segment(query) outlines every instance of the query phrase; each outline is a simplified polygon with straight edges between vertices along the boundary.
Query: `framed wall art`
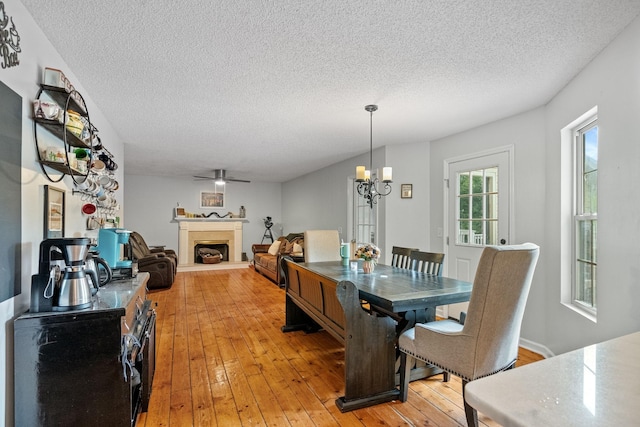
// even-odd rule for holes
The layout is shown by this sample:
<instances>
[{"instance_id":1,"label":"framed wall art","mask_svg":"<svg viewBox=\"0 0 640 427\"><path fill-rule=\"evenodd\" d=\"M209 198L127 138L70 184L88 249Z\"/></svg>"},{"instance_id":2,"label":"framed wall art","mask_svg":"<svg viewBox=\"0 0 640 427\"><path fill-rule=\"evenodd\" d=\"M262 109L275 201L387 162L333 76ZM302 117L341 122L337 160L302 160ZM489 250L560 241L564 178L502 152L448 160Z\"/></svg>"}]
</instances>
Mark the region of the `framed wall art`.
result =
<instances>
[{"instance_id":1,"label":"framed wall art","mask_svg":"<svg viewBox=\"0 0 640 427\"><path fill-rule=\"evenodd\" d=\"M225 196L223 192L215 192L201 191L200 196L200 208L210 208L217 209L225 207Z\"/></svg>"},{"instance_id":2,"label":"framed wall art","mask_svg":"<svg viewBox=\"0 0 640 427\"><path fill-rule=\"evenodd\" d=\"M64 237L65 219L65 191L45 184L44 188L45 192L44 199L44 239L55 238L60 238Z\"/></svg>"},{"instance_id":3,"label":"framed wall art","mask_svg":"<svg viewBox=\"0 0 640 427\"><path fill-rule=\"evenodd\" d=\"M22 241L22 132L23 105L22 98L8 86L0 81L0 151L2 155L0 159L0 193L3 199L0 205L0 233L3 251L0 257L0 302L11 298L20 293L22 288L22 252L25 245ZM4 36L0 35L0 40Z\"/></svg>"},{"instance_id":4,"label":"framed wall art","mask_svg":"<svg viewBox=\"0 0 640 427\"><path fill-rule=\"evenodd\" d=\"M412 198L412 184L401 184L401 198L405 199L406 198Z\"/></svg>"}]
</instances>

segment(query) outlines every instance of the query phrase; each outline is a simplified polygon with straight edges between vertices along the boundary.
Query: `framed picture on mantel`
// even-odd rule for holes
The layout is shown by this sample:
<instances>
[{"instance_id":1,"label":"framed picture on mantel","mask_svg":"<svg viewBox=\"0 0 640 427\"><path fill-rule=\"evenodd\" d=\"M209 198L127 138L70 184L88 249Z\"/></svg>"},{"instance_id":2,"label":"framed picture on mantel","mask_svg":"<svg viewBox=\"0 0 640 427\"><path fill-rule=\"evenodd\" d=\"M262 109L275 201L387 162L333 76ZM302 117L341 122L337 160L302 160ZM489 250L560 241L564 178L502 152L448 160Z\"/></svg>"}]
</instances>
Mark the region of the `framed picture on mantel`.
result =
<instances>
[{"instance_id":1,"label":"framed picture on mantel","mask_svg":"<svg viewBox=\"0 0 640 427\"><path fill-rule=\"evenodd\" d=\"M200 208L208 208L219 209L225 207L224 198L224 192L213 192L201 191L200 196Z\"/></svg>"}]
</instances>

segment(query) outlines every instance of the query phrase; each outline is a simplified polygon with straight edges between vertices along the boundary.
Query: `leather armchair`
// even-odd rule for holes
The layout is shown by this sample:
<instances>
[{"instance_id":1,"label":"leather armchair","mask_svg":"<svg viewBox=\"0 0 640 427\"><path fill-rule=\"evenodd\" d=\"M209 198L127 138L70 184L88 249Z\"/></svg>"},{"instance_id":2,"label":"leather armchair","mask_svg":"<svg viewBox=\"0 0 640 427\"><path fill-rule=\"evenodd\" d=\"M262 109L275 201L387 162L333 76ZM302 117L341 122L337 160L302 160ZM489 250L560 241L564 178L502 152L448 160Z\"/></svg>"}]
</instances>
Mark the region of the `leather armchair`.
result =
<instances>
[{"instance_id":1,"label":"leather armchair","mask_svg":"<svg viewBox=\"0 0 640 427\"><path fill-rule=\"evenodd\" d=\"M134 256L139 256L139 258L143 258L154 254L160 257L167 257L171 258L176 268L178 263L178 258L175 250L167 249L163 246L148 246L143 237L137 232L133 231L130 236L129 240L132 245L132 249L134 250Z\"/></svg>"},{"instance_id":2,"label":"leather armchair","mask_svg":"<svg viewBox=\"0 0 640 427\"><path fill-rule=\"evenodd\" d=\"M151 275L147 284L148 289L153 289L170 288L174 281L177 268L177 256L173 250L152 250L146 243L140 234L136 232L132 232L129 239L133 257L137 262L139 271L147 272Z\"/></svg>"}]
</instances>

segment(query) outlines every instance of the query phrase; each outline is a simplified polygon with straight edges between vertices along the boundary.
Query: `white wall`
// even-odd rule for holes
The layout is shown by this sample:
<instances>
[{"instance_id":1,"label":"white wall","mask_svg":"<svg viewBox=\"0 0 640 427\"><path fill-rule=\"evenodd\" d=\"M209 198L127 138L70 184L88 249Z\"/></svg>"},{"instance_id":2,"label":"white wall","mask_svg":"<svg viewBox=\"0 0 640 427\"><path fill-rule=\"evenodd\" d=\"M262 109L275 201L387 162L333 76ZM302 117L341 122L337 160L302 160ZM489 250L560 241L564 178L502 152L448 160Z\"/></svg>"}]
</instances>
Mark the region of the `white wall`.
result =
<instances>
[{"instance_id":1,"label":"white wall","mask_svg":"<svg viewBox=\"0 0 640 427\"><path fill-rule=\"evenodd\" d=\"M420 143L389 146L373 150L373 167L380 169L385 165L393 168L392 194L380 199L378 203L379 227L378 244L382 252L381 262L389 262L392 246L418 247L425 250L429 250L429 143ZM348 195L349 177L354 177L356 165L368 165L369 155L365 153L303 176L283 184L283 218L288 232L301 231L308 229L343 229L341 237L348 242L352 237L347 235L348 215ZM400 199L400 187L402 183L413 183L413 199Z\"/></svg>"},{"instance_id":2,"label":"white wall","mask_svg":"<svg viewBox=\"0 0 640 427\"><path fill-rule=\"evenodd\" d=\"M36 98L44 67L51 67L61 69L85 99L92 122L100 131L101 138L105 146L120 160L123 155L123 143L92 100L90 94L83 88L82 83L73 73L54 49L19 1L15 0L4 0L5 13L13 19L20 37L19 66L0 70L0 80L22 97L23 114L22 139L22 235L21 294L16 297L0 303L0 321L3 325L0 331L0 382L4 397L0 402L0 423L13 426L13 319L28 309L30 293L31 275L37 272L37 267L39 244L43 239L44 185L51 185L66 191L66 237L93 236L85 230L86 220L83 216L80 209L83 203L80 197L72 195L73 184L69 177L58 183L51 183L43 175L37 160L33 129L31 101ZM122 184L123 169L121 165L116 176ZM116 196L122 202L122 191Z\"/></svg>"},{"instance_id":3,"label":"white wall","mask_svg":"<svg viewBox=\"0 0 640 427\"><path fill-rule=\"evenodd\" d=\"M424 251L431 251L430 234L430 173L430 146L428 142L387 146L387 166L393 167L393 185L392 193L386 197L385 227L387 235L386 244L382 249L387 256L385 259L390 262L390 255L393 246L417 248ZM406 199L401 198L401 184L412 184L412 198Z\"/></svg>"},{"instance_id":4,"label":"white wall","mask_svg":"<svg viewBox=\"0 0 640 427\"><path fill-rule=\"evenodd\" d=\"M341 237L345 242L351 239L347 234L348 214L347 209L349 178L355 176L355 167L359 164L368 164L369 159L368 155L351 158L317 171L312 172L282 184L282 209L283 221L286 229L285 234L291 232L301 232L311 229L342 229ZM384 153L377 149L374 153L374 165L379 163Z\"/></svg>"},{"instance_id":5,"label":"white wall","mask_svg":"<svg viewBox=\"0 0 640 427\"><path fill-rule=\"evenodd\" d=\"M444 160L508 145L514 145L514 182L515 190L514 211L514 232L510 243L515 244L529 241L540 245L543 255L546 250L544 241L545 225L542 220L545 209L545 113L543 107L436 141L431 143L431 225L431 245L433 250L444 251L444 239L447 230L442 237L438 237L436 230L440 227L444 228ZM544 256L538 263L527 305L522 330L522 337L538 343L544 343L544 326L547 316L541 315L545 310Z\"/></svg>"},{"instance_id":6,"label":"white wall","mask_svg":"<svg viewBox=\"0 0 640 427\"><path fill-rule=\"evenodd\" d=\"M546 316L549 320L546 328L545 341L550 348L563 351L640 330L640 312L637 307L640 296L640 286L638 286L640 249L634 239L640 235L640 203L633 192L640 179L638 161L640 157L640 129L637 124L640 116L640 19L635 19L627 29L549 103L546 112L546 155L547 173L546 182L547 204L544 217L546 225L545 241L546 287ZM567 263L561 259L561 248L558 236L562 235L560 207L566 200L559 190L562 179L560 160L561 156L560 130L581 115L596 105L598 106L599 141L598 262L598 322L593 323L559 303L561 270Z\"/></svg>"},{"instance_id":7,"label":"white wall","mask_svg":"<svg viewBox=\"0 0 640 427\"><path fill-rule=\"evenodd\" d=\"M636 308L640 295L638 259L640 251L634 237L640 235L639 205L633 191L640 174L636 164L640 156L640 130L635 124L640 113L640 20L636 20L546 106L430 143L390 147L374 151L374 166L390 165L394 168L394 192L381 203L383 236L395 236L380 243L387 253L393 243L441 251L444 243L435 230L443 224L442 191L443 161L447 158L509 144L515 145L515 241L532 241L541 245L542 252L525 314L522 336L559 353L640 329L640 313ZM123 157L123 142L112 129L86 92L17 0L5 0L5 11L14 19L21 37L20 67L0 70L0 79L23 97L23 169L22 294L0 304L0 318L5 326L0 333L0 376L5 398L0 403L0 420L11 426L13 418L13 370L12 319L28 308L30 276L37 268L37 249L42 238L43 186L50 183L44 179L37 164L32 131L30 101L36 96L43 67L48 66L63 69L87 100L92 120L98 126L103 141L118 159ZM560 129L594 105L599 107L600 140L599 265L598 323L594 324L559 303L561 266L560 253L561 215ZM274 217L274 236L311 228L341 228L347 232L347 180L358 164L367 164L368 154L339 163L283 184L231 184L226 209L235 212L244 204L250 222L245 229L243 251L250 253L250 244L261 240L264 229L262 219L268 215ZM170 222L176 202L192 212L210 212L198 208L199 192L206 184L185 180L127 175L124 191L125 226L139 231L153 244L177 245L177 226ZM84 234L84 219L80 213L81 200L71 195L71 181L67 178L55 186L67 189L67 236ZM403 183L414 183L414 199L400 200L399 185ZM122 167L118 172L121 183L125 184Z\"/></svg>"},{"instance_id":8,"label":"white wall","mask_svg":"<svg viewBox=\"0 0 640 427\"><path fill-rule=\"evenodd\" d=\"M436 141L431 144L431 231L443 225L442 195L443 161L448 158L509 144L515 144L515 233L511 243L531 241L541 245L541 252L523 322L522 337L549 349L556 354L615 337L640 329L640 315L636 303L640 298L637 261L640 257L640 250L633 237L640 235L640 204L632 191L640 177L636 163L640 157L640 130L636 124L640 111L640 18L636 20L546 106ZM560 130L597 104L598 105L600 137L599 153L598 286L598 322L594 323L560 303L561 270L570 268L570 259L561 259L561 237L569 222L561 214L561 206L567 203L566 194L561 194L561 185L566 178L566 171L561 170ZM433 249L443 248L443 242L432 233L431 238Z\"/></svg>"},{"instance_id":9,"label":"white wall","mask_svg":"<svg viewBox=\"0 0 640 427\"><path fill-rule=\"evenodd\" d=\"M245 206L247 223L243 224L243 252L247 253L247 258L252 259L251 245L262 241L265 229L263 218L271 216L274 223L272 231L275 240L282 232L281 201L281 183L230 183L225 186L225 209L203 209L199 207L200 191L214 191L213 181L196 181L191 178L173 178L153 176L125 175L127 187L125 192L126 216L125 228L139 232L149 245L163 245L178 251L178 224L173 222L174 209L178 203L188 212L198 214L216 212L222 216L230 212L238 214L241 206Z\"/></svg>"}]
</instances>

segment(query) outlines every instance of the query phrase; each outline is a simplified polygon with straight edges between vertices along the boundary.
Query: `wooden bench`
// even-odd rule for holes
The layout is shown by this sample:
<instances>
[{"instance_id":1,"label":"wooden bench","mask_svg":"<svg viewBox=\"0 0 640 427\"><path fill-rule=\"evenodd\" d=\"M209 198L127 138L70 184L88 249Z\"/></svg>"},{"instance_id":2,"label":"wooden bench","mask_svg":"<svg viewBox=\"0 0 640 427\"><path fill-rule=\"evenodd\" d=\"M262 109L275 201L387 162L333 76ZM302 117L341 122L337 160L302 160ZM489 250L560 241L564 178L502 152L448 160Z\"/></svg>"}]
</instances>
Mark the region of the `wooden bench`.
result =
<instances>
[{"instance_id":1,"label":"wooden bench","mask_svg":"<svg viewBox=\"0 0 640 427\"><path fill-rule=\"evenodd\" d=\"M286 303L286 317L282 332L301 330L309 332L316 331L322 328L345 345L345 395L336 400L336 405L343 412L397 399L399 395L395 379L395 321L389 317L372 314L362 309L358 288L350 281L335 281L310 270L286 257L281 261L285 277Z\"/></svg>"}]
</instances>

